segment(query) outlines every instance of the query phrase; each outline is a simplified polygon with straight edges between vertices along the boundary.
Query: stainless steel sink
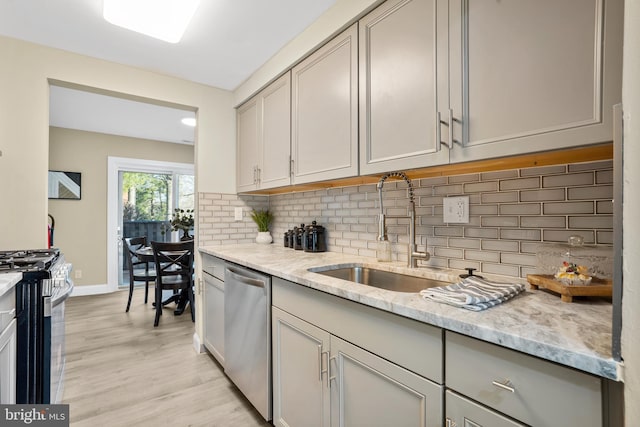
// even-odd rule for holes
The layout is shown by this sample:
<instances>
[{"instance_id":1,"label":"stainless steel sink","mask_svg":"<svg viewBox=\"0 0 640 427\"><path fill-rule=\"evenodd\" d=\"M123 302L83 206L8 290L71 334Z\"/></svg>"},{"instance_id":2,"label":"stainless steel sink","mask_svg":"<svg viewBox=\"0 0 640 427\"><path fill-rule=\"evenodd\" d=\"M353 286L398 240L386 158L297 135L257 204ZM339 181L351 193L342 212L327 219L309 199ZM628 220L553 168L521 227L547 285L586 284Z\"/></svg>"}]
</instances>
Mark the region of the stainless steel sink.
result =
<instances>
[{"instance_id":1,"label":"stainless steel sink","mask_svg":"<svg viewBox=\"0 0 640 427\"><path fill-rule=\"evenodd\" d=\"M449 285L450 283L442 281L421 277L412 276L365 267L357 266L341 267L337 268L325 267L310 269L309 271L328 276L361 284L378 288L399 292L416 293L424 289Z\"/></svg>"}]
</instances>

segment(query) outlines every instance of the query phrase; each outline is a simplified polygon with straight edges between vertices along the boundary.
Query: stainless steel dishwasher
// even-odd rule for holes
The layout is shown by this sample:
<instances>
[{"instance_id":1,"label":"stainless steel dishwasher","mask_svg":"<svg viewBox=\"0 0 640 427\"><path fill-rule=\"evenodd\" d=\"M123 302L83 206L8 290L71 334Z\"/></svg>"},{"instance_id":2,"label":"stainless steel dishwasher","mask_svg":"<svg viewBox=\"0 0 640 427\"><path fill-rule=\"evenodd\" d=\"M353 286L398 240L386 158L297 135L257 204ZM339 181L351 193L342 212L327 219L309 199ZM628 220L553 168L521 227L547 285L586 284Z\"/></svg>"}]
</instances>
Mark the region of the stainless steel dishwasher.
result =
<instances>
[{"instance_id":1,"label":"stainless steel dishwasher","mask_svg":"<svg viewBox=\"0 0 640 427\"><path fill-rule=\"evenodd\" d=\"M271 369L271 277L227 262L225 270L225 306L224 310L225 338L225 373L267 421L272 420Z\"/></svg>"}]
</instances>

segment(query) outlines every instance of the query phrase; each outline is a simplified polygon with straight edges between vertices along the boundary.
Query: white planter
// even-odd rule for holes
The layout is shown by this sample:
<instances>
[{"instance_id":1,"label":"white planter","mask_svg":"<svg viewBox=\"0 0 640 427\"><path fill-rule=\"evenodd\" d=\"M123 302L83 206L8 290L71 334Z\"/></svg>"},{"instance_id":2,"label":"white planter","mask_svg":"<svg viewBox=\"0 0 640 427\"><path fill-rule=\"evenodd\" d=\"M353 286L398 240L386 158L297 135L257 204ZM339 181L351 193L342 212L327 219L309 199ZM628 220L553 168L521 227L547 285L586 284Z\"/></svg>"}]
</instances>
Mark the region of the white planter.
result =
<instances>
[{"instance_id":1,"label":"white planter","mask_svg":"<svg viewBox=\"0 0 640 427\"><path fill-rule=\"evenodd\" d=\"M267 232L258 232L256 239L255 239L257 243L262 244L268 244L272 243L273 239L269 231L265 231Z\"/></svg>"}]
</instances>

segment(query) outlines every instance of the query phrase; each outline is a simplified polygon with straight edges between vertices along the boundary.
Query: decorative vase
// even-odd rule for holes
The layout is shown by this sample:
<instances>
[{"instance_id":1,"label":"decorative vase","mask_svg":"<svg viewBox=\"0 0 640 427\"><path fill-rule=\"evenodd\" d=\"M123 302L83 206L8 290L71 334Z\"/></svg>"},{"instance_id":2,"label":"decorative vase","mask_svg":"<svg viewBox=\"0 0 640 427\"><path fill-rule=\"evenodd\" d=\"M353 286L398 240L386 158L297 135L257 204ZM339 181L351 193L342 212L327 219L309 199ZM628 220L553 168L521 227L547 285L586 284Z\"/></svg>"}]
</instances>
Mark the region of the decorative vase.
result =
<instances>
[{"instance_id":1,"label":"decorative vase","mask_svg":"<svg viewBox=\"0 0 640 427\"><path fill-rule=\"evenodd\" d=\"M271 235L269 231L264 231L266 232L258 232L256 239L255 239L257 243L264 244L268 244L272 243L273 240Z\"/></svg>"},{"instance_id":2,"label":"decorative vase","mask_svg":"<svg viewBox=\"0 0 640 427\"><path fill-rule=\"evenodd\" d=\"M192 238L194 237L189 235L189 230L187 229L182 229L183 234L180 238L180 241L185 241L190 240L194 239Z\"/></svg>"}]
</instances>

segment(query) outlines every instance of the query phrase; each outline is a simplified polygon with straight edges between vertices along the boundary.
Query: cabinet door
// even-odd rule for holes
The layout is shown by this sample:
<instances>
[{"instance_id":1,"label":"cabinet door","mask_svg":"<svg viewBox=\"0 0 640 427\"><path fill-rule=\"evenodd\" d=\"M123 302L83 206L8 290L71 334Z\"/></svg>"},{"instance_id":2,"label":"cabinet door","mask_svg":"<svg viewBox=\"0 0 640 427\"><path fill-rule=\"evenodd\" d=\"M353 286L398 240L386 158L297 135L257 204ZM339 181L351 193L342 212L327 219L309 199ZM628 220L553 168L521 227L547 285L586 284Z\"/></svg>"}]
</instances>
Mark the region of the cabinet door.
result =
<instances>
[{"instance_id":1,"label":"cabinet door","mask_svg":"<svg viewBox=\"0 0 640 427\"><path fill-rule=\"evenodd\" d=\"M263 189L276 187L290 184L291 114L291 91L290 72L287 73L267 87L260 95L262 107L262 138L261 159L258 169L259 188Z\"/></svg>"},{"instance_id":2,"label":"cabinet door","mask_svg":"<svg viewBox=\"0 0 640 427\"><path fill-rule=\"evenodd\" d=\"M224 282L204 272L203 277L205 286L204 291L204 300L205 304L204 317L204 345L224 368Z\"/></svg>"},{"instance_id":3,"label":"cabinet door","mask_svg":"<svg viewBox=\"0 0 640 427\"><path fill-rule=\"evenodd\" d=\"M382 427L419 426L431 427L442 426L442 408L443 404L442 387L390 362L331 335L331 353L330 366L331 380L331 412L332 426L378 426Z\"/></svg>"},{"instance_id":4,"label":"cabinet door","mask_svg":"<svg viewBox=\"0 0 640 427\"><path fill-rule=\"evenodd\" d=\"M328 427L330 422L327 366L328 362L329 333L310 324L273 306L272 311L272 334L273 386L273 422L275 426L300 427Z\"/></svg>"},{"instance_id":5,"label":"cabinet door","mask_svg":"<svg viewBox=\"0 0 640 427\"><path fill-rule=\"evenodd\" d=\"M385 172L391 170L424 167L449 162L448 148L435 138L439 128L438 111L448 111L447 33L437 34L437 23L439 19L447 24L447 3L439 4L437 0L389 0L359 21L360 146L360 174Z\"/></svg>"},{"instance_id":6,"label":"cabinet door","mask_svg":"<svg viewBox=\"0 0 640 427\"><path fill-rule=\"evenodd\" d=\"M452 1L450 25L451 45L451 106L456 120L454 130L456 139L461 141L465 148L456 145L451 154L452 162L510 155L610 141L612 137L612 106L621 100L622 0L562 0L550 3L536 0L508 1Z\"/></svg>"},{"instance_id":7,"label":"cabinet door","mask_svg":"<svg viewBox=\"0 0 640 427\"><path fill-rule=\"evenodd\" d=\"M445 426L450 427L524 427L525 425L516 422L471 401L451 391L446 391L446 421Z\"/></svg>"},{"instance_id":8,"label":"cabinet door","mask_svg":"<svg viewBox=\"0 0 640 427\"><path fill-rule=\"evenodd\" d=\"M0 404L16 404L16 320L14 319L5 329L0 337Z\"/></svg>"},{"instance_id":9,"label":"cabinet door","mask_svg":"<svg viewBox=\"0 0 640 427\"><path fill-rule=\"evenodd\" d=\"M257 97L254 97L238 108L236 116L237 124L237 178L236 186L238 192L253 190L257 188L257 170L260 157L259 149L260 145L260 130L261 126L260 107Z\"/></svg>"},{"instance_id":10,"label":"cabinet door","mask_svg":"<svg viewBox=\"0 0 640 427\"><path fill-rule=\"evenodd\" d=\"M357 24L354 25L319 49L292 70L292 134L293 180L294 184L353 176L358 174L358 95L357 78Z\"/></svg>"}]
</instances>

